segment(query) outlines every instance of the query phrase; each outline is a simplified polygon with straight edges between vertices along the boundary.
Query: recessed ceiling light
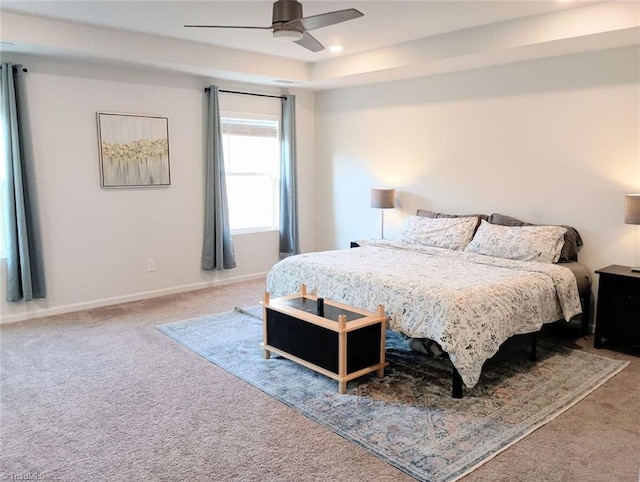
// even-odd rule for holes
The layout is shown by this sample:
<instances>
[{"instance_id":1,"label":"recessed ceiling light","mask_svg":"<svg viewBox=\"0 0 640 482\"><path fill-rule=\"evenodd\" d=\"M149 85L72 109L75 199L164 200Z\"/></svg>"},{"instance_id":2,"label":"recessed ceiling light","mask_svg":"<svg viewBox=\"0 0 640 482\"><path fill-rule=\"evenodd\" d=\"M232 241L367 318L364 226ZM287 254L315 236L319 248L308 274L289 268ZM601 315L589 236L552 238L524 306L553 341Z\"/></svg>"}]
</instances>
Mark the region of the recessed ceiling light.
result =
<instances>
[{"instance_id":1,"label":"recessed ceiling light","mask_svg":"<svg viewBox=\"0 0 640 482\"><path fill-rule=\"evenodd\" d=\"M343 46L339 45L332 45L328 47L330 51L334 53L338 53L343 51Z\"/></svg>"}]
</instances>

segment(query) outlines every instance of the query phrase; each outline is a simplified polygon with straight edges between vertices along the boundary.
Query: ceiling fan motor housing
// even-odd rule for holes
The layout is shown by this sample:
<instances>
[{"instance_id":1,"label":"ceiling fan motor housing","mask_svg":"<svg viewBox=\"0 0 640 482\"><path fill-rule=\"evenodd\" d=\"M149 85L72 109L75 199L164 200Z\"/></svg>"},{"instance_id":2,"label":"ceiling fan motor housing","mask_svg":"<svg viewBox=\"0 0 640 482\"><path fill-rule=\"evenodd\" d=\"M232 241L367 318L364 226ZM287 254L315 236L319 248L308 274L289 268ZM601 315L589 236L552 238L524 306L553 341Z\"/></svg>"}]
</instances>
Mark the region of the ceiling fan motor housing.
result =
<instances>
[{"instance_id":1,"label":"ceiling fan motor housing","mask_svg":"<svg viewBox=\"0 0 640 482\"><path fill-rule=\"evenodd\" d=\"M303 18L303 11L302 4L296 0L279 0L273 3L272 27L277 28L279 24Z\"/></svg>"}]
</instances>

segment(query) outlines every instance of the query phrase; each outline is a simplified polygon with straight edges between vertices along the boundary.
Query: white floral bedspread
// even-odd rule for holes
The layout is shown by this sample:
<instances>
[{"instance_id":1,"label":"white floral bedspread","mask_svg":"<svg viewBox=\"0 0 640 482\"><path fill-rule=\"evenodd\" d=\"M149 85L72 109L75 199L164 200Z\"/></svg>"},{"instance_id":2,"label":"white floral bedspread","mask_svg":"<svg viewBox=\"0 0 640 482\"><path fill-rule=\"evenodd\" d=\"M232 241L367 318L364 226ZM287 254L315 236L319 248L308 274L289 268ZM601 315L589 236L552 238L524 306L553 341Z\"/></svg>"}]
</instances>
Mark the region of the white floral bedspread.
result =
<instances>
[{"instance_id":1,"label":"white floral bedspread","mask_svg":"<svg viewBox=\"0 0 640 482\"><path fill-rule=\"evenodd\" d=\"M576 280L570 270L555 264L509 260L465 252L385 241L366 241L358 248L303 254L287 258L276 264L267 276L267 288L272 298L299 292L301 283L306 284L308 291L331 300L372 311L381 303L391 318L389 328L415 338L427 338L437 341L449 355L467 387L473 387L478 381L484 362L495 354L502 343L512 335L538 331L544 323L571 318L581 312Z\"/></svg>"}]
</instances>

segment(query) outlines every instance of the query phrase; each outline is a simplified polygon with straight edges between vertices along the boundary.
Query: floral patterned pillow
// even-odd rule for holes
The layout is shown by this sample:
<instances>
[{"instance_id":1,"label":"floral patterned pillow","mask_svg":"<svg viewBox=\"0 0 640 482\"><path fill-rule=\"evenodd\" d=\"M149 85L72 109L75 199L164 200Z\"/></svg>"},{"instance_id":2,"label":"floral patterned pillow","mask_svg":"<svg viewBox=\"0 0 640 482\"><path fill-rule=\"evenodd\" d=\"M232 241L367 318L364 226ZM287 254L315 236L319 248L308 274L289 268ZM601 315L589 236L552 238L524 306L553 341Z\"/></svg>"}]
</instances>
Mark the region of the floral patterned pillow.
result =
<instances>
[{"instance_id":1,"label":"floral patterned pillow","mask_svg":"<svg viewBox=\"0 0 640 482\"><path fill-rule=\"evenodd\" d=\"M565 228L558 226L524 226L514 227L491 224L483 220L471 242L466 246L465 251L491 256L522 261L532 261L548 263L556 263L560 256L564 242Z\"/></svg>"},{"instance_id":2,"label":"floral patterned pillow","mask_svg":"<svg viewBox=\"0 0 640 482\"><path fill-rule=\"evenodd\" d=\"M472 239L478 221L478 217L452 218L431 218L411 215L407 218L398 241L403 243L418 244L455 250L462 250Z\"/></svg>"}]
</instances>

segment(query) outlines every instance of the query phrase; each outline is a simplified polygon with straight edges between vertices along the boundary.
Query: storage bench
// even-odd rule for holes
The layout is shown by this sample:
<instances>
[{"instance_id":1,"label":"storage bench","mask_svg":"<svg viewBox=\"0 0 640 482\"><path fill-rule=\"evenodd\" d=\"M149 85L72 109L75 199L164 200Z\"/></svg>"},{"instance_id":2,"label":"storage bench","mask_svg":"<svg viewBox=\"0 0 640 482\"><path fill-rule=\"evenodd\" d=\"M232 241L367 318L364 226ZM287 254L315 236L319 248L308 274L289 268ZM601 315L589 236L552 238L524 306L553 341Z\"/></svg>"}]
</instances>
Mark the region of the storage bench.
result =
<instances>
[{"instance_id":1,"label":"storage bench","mask_svg":"<svg viewBox=\"0 0 640 482\"><path fill-rule=\"evenodd\" d=\"M376 314L307 294L304 283L299 293L270 300L269 294L265 293L263 303L263 345L265 358L270 358L271 352L275 353L333 379L338 381L339 393L345 393L347 382L364 375L376 371L378 377L384 377L385 357L385 334L388 317L384 316L384 307L380 304Z\"/></svg>"}]
</instances>

